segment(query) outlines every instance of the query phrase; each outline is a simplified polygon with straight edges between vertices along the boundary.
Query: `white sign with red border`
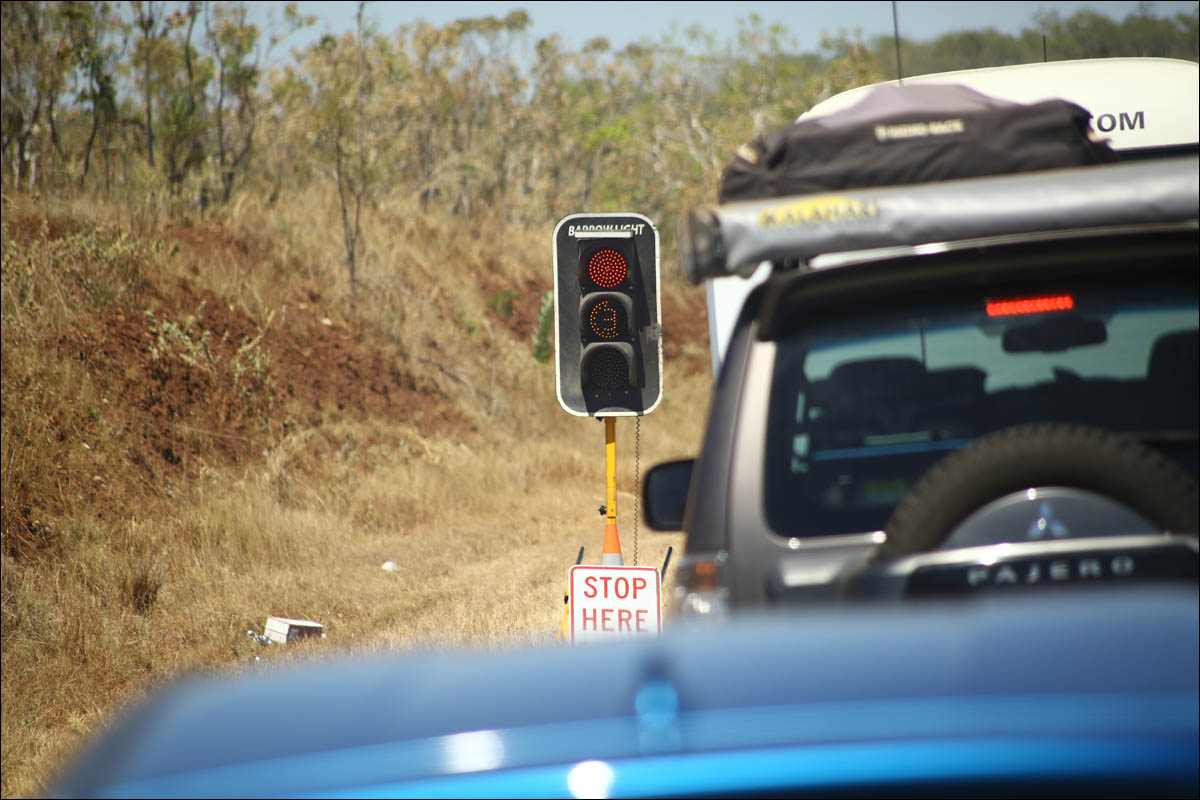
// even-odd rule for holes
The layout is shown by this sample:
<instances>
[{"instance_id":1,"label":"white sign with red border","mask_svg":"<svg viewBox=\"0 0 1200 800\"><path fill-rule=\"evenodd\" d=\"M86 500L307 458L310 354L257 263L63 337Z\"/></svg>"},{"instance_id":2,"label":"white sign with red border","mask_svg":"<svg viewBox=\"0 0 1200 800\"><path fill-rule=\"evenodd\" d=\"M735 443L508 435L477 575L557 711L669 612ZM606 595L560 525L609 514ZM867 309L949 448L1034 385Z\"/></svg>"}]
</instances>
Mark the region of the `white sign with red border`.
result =
<instances>
[{"instance_id":1,"label":"white sign with red border","mask_svg":"<svg viewBox=\"0 0 1200 800\"><path fill-rule=\"evenodd\" d=\"M632 566L602 566L574 565L569 572L569 599L572 642L592 641L644 636L661 635L662 625L661 581L658 569L654 567Z\"/></svg>"}]
</instances>

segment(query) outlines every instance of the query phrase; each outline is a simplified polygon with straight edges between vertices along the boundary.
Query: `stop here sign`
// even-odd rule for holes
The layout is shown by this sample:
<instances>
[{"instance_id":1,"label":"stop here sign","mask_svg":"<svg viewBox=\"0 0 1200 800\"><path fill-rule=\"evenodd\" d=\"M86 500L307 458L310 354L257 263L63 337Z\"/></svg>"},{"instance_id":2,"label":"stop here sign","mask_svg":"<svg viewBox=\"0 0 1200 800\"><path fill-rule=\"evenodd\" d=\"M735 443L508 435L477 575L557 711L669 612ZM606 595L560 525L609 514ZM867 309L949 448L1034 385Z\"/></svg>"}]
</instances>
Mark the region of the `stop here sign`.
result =
<instances>
[{"instance_id":1,"label":"stop here sign","mask_svg":"<svg viewBox=\"0 0 1200 800\"><path fill-rule=\"evenodd\" d=\"M661 634L662 623L660 575L655 567L628 566L597 566L577 565L570 568L569 577L569 593L572 642L588 641L639 636L655 636Z\"/></svg>"}]
</instances>

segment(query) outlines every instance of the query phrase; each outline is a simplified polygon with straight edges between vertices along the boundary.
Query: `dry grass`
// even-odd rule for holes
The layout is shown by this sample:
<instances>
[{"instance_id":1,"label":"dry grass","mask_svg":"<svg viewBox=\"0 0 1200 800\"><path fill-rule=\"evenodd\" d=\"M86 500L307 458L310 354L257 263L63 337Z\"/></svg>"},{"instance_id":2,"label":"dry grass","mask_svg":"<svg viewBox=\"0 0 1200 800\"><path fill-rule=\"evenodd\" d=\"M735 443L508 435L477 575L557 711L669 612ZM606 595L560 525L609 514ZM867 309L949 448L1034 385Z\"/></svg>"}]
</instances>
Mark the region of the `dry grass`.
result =
<instances>
[{"instance_id":1,"label":"dry grass","mask_svg":"<svg viewBox=\"0 0 1200 800\"><path fill-rule=\"evenodd\" d=\"M243 668L256 654L268 659L307 657L333 651L461 645L500 646L554 638L568 569L582 544L589 564L598 561L604 522L596 511L604 498L603 426L562 413L554 399L553 366L532 359L531 327L542 293L550 287L548 233L415 215L411 209L385 208L368 217L357 308L351 308L334 208L304 203L266 208L245 200L224 217L191 220L20 196L5 199L3 282L3 561L2 792L6 798L43 792L65 758L119 708L183 671ZM695 450L710 388L701 318L667 362L667 401L641 424L641 467ZM634 421L618 422L620 527L627 564L634 559ZM308 618L326 625L326 640L264 649L246 636L270 615ZM637 545L641 563L658 565L679 538L640 528ZM702 307L702 298L668 278L667 300L684 317ZM156 360L154 331L168 323L189 334ZM260 374L247 379L248 352L259 358ZM206 344L209 355L188 360L187 347Z\"/></svg>"}]
</instances>

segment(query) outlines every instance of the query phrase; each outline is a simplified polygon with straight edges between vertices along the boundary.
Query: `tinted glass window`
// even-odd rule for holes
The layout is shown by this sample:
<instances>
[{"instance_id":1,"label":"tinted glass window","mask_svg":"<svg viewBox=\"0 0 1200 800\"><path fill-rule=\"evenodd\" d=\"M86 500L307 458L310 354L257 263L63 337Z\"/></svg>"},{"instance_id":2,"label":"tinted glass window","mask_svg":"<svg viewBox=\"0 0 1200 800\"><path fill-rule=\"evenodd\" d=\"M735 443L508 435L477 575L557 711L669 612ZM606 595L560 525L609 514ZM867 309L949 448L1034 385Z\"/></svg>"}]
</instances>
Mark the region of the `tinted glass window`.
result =
<instances>
[{"instance_id":1,"label":"tinted glass window","mask_svg":"<svg viewBox=\"0 0 1200 800\"><path fill-rule=\"evenodd\" d=\"M1196 473L1197 389L1197 307L1195 286L1083 290L1053 296L1052 305L1071 305L1070 310L1034 311L1019 305L987 309L987 298L883 312L808 327L779 341L768 425L766 507L771 526L783 536L806 536L878 530L916 479L939 458L1000 427L1033 422L1081 423L1141 435Z\"/></svg>"}]
</instances>

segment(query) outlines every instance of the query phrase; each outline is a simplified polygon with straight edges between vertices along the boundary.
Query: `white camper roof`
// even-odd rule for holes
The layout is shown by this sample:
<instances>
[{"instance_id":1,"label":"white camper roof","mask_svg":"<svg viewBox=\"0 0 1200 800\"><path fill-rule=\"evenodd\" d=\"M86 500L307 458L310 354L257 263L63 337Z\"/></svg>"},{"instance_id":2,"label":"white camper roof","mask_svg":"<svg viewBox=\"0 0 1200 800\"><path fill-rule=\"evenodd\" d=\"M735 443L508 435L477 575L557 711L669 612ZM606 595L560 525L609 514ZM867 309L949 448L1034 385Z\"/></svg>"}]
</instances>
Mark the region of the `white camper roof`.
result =
<instances>
[{"instance_id":1,"label":"white camper roof","mask_svg":"<svg viewBox=\"0 0 1200 800\"><path fill-rule=\"evenodd\" d=\"M1039 63L938 73L885 82L891 84L960 84L993 97L1027 104L1063 98L1081 106L1093 114L1093 128L1119 150L1194 144L1200 140L1200 63L1174 59L1152 58L1113 58ZM863 85L820 102L799 118L806 119L837 112L858 102L871 87Z\"/></svg>"},{"instance_id":2,"label":"white camper roof","mask_svg":"<svg viewBox=\"0 0 1200 800\"><path fill-rule=\"evenodd\" d=\"M904 78L903 83L951 83L964 85L987 95L1020 103L1033 103L1051 99L1067 99L1092 112L1093 126L1116 150L1139 150L1194 145L1200 141L1200 65L1194 62L1159 58L1115 58L1049 62L939 73ZM748 293L769 276L769 266L764 264L748 278L733 276L707 280L710 345L714 375L718 372L740 310ZM820 102L799 118L804 119L835 113L858 102L874 85L855 88Z\"/></svg>"}]
</instances>

